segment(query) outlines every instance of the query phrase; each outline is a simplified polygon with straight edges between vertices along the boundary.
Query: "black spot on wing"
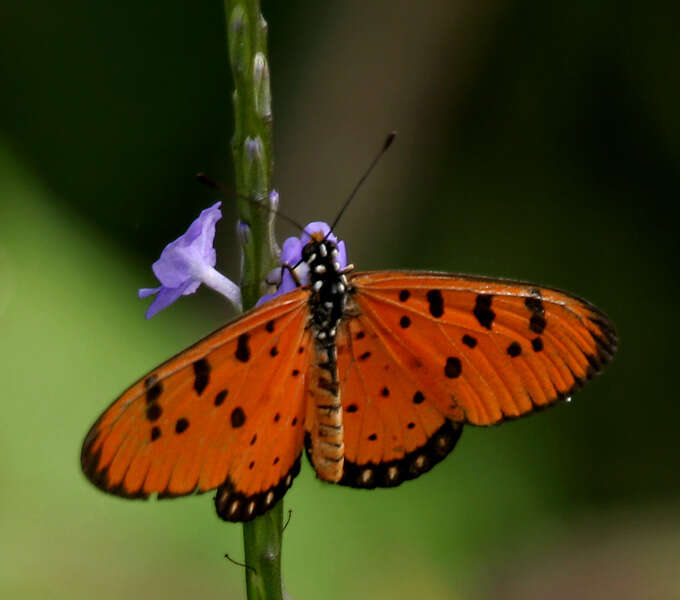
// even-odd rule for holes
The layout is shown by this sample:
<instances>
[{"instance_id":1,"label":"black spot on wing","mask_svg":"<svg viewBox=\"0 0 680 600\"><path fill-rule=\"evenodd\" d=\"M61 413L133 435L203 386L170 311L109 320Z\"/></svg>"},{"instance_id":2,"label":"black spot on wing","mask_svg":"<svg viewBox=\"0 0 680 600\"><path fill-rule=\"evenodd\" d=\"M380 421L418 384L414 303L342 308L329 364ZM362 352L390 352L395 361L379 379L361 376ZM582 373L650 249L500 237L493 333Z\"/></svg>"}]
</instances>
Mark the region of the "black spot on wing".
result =
<instances>
[{"instance_id":1,"label":"black spot on wing","mask_svg":"<svg viewBox=\"0 0 680 600\"><path fill-rule=\"evenodd\" d=\"M198 394L200 396L207 386L209 384L211 367L206 359L202 358L194 362L193 365L195 378L194 383L194 388Z\"/></svg>"},{"instance_id":2,"label":"black spot on wing","mask_svg":"<svg viewBox=\"0 0 680 600\"><path fill-rule=\"evenodd\" d=\"M542 300L540 297L530 296L525 298L525 305L528 310L533 313L539 313L544 314L544 308Z\"/></svg>"},{"instance_id":3,"label":"black spot on wing","mask_svg":"<svg viewBox=\"0 0 680 600\"><path fill-rule=\"evenodd\" d=\"M542 334L547 324L544 316L539 314L533 314L530 319L529 327L531 331L537 334Z\"/></svg>"},{"instance_id":4,"label":"black spot on wing","mask_svg":"<svg viewBox=\"0 0 680 600\"><path fill-rule=\"evenodd\" d=\"M236 359L242 362L246 362L250 359L251 353L249 345L250 335L246 333L242 333L238 338L237 343L237 348L235 354Z\"/></svg>"},{"instance_id":5,"label":"black spot on wing","mask_svg":"<svg viewBox=\"0 0 680 600\"><path fill-rule=\"evenodd\" d=\"M163 388L161 382L157 382L157 377L154 375L146 379L145 383L146 391L146 402L149 404L155 403L162 394Z\"/></svg>"},{"instance_id":6,"label":"black spot on wing","mask_svg":"<svg viewBox=\"0 0 680 600\"><path fill-rule=\"evenodd\" d=\"M232 427L237 428L241 427L245 423L246 419L246 415L241 407L237 407L232 410L230 418Z\"/></svg>"},{"instance_id":7,"label":"black spot on wing","mask_svg":"<svg viewBox=\"0 0 680 600\"><path fill-rule=\"evenodd\" d=\"M189 420L183 417L176 421L175 428L175 430L177 434L181 434L186 431L189 427Z\"/></svg>"},{"instance_id":8,"label":"black spot on wing","mask_svg":"<svg viewBox=\"0 0 680 600\"><path fill-rule=\"evenodd\" d=\"M445 364L444 371L446 378L455 378L459 377L462 371L462 367L460 359L456 357L448 357Z\"/></svg>"},{"instance_id":9,"label":"black spot on wing","mask_svg":"<svg viewBox=\"0 0 680 600\"><path fill-rule=\"evenodd\" d=\"M520 355L522 350L521 351L521 347L519 343L515 341L510 344L507 348L507 353L510 357L514 358Z\"/></svg>"},{"instance_id":10,"label":"black spot on wing","mask_svg":"<svg viewBox=\"0 0 680 600\"><path fill-rule=\"evenodd\" d=\"M533 333L542 334L546 326L545 311L540 290L533 288L529 291L532 295L525 298L524 302L527 309L530 311L531 315L529 323L529 328Z\"/></svg>"},{"instance_id":11,"label":"black spot on wing","mask_svg":"<svg viewBox=\"0 0 680 600\"><path fill-rule=\"evenodd\" d=\"M220 406L225 400L228 394L228 390L224 389L217 393L214 400L214 405L216 406Z\"/></svg>"},{"instance_id":12,"label":"black spot on wing","mask_svg":"<svg viewBox=\"0 0 680 600\"><path fill-rule=\"evenodd\" d=\"M485 328L490 330L495 317L495 312L491 309L492 301L492 295L488 294L479 294L476 298L473 313L480 325Z\"/></svg>"},{"instance_id":13,"label":"black spot on wing","mask_svg":"<svg viewBox=\"0 0 680 600\"><path fill-rule=\"evenodd\" d=\"M155 385L158 381L158 376L155 374L151 374L145 379L144 384L145 389L148 390Z\"/></svg>"},{"instance_id":14,"label":"black spot on wing","mask_svg":"<svg viewBox=\"0 0 680 600\"><path fill-rule=\"evenodd\" d=\"M471 348L475 348L477 344L477 339L472 336L465 334L462 338L462 343L468 347Z\"/></svg>"},{"instance_id":15,"label":"black spot on wing","mask_svg":"<svg viewBox=\"0 0 680 600\"><path fill-rule=\"evenodd\" d=\"M440 290L429 290L426 294L426 298L429 304L429 310L430 314L436 318L438 318L442 316L444 312L444 303L442 294Z\"/></svg>"},{"instance_id":16,"label":"black spot on wing","mask_svg":"<svg viewBox=\"0 0 680 600\"><path fill-rule=\"evenodd\" d=\"M161 406L157 403L153 403L147 407L146 412L146 417L148 421L153 422L157 421L160 417L163 411Z\"/></svg>"}]
</instances>

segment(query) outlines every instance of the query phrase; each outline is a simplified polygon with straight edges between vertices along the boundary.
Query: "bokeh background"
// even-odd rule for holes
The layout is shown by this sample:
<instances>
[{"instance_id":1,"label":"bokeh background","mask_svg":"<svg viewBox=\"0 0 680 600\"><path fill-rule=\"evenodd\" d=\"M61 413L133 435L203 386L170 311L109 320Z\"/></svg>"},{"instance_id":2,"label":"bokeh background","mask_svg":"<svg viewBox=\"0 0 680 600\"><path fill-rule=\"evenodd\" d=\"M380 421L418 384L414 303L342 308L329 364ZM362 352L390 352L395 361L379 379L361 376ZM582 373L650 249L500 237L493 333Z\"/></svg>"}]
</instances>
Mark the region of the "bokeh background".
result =
<instances>
[{"instance_id":1,"label":"bokeh background","mask_svg":"<svg viewBox=\"0 0 680 600\"><path fill-rule=\"evenodd\" d=\"M270 33L277 185L285 212L300 221L331 220L388 131L401 134L338 228L359 268L429 268L527 279L571 290L601 306L618 326L622 343L615 363L570 404L495 429L467 429L456 451L432 472L397 489L368 492L323 485L307 465L284 501L294 513L285 535L283 566L291 598L566 599L680 598L680 470L679 465L677 203L680 186L680 54L677 38L680 4L579 0L555 4L535 0L320 2L264 2ZM125 501L99 493L81 476L78 458L82 438L102 409L132 380L233 316L219 297L205 289L146 322L136 288L154 285L150 263L217 196L193 180L199 169L230 185L231 85L225 51L223 5L217 0L95 3L78 0L2 0L0 18L0 596L10 598L242 598L243 572L222 556L242 557L241 527L218 521L209 495L159 502ZM226 197L217 239L219 267L237 278L234 203ZM295 233L281 221L280 238Z\"/></svg>"}]
</instances>

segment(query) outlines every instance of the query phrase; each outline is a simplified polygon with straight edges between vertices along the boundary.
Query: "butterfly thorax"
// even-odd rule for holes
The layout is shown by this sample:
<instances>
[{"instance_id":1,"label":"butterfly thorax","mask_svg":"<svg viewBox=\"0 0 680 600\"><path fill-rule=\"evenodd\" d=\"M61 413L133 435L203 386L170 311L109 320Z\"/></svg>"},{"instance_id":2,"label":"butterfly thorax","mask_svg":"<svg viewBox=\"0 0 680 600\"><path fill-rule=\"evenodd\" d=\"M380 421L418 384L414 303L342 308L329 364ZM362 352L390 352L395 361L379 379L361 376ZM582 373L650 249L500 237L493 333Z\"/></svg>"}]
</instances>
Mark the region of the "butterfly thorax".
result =
<instances>
[{"instance_id":1,"label":"butterfly thorax","mask_svg":"<svg viewBox=\"0 0 680 600\"><path fill-rule=\"evenodd\" d=\"M338 250L335 243L319 234L313 234L309 243L303 248L302 258L309 266L310 303L310 324L314 341L314 355L310 368L307 392L313 406L313 423L311 427L311 457L319 478L336 483L342 478L344 458L344 439L341 401L339 391L336 345L335 341L339 324L344 314L350 287L345 274L349 269L342 269L338 261Z\"/></svg>"},{"instance_id":2,"label":"butterfly thorax","mask_svg":"<svg viewBox=\"0 0 680 600\"><path fill-rule=\"evenodd\" d=\"M314 332L314 336L320 343L333 345L337 330L337 326L342 319L348 294L348 282L345 274L348 269L342 269L338 259L338 250L335 243L317 234L312 239L302 250L302 260L308 264L311 294L310 301L311 326Z\"/></svg>"}]
</instances>

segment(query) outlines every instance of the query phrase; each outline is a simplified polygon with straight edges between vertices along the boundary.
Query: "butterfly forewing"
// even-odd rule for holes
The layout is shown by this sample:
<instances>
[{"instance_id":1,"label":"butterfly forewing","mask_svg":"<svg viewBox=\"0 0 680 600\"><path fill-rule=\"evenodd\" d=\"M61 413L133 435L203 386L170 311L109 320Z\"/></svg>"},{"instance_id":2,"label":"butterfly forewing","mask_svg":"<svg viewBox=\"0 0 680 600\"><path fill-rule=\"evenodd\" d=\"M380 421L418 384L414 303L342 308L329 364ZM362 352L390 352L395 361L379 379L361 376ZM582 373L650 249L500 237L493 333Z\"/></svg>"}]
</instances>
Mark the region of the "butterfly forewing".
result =
<instances>
[{"instance_id":1,"label":"butterfly forewing","mask_svg":"<svg viewBox=\"0 0 680 600\"><path fill-rule=\"evenodd\" d=\"M357 311L382 333L383 345L412 373L426 398L434 402L442 414L453 420L479 425L487 425L518 416L567 397L605 364L615 352L616 337L613 327L604 315L589 303L559 291L524 283L454 275L400 272L358 273L353 279Z\"/></svg>"},{"instance_id":2,"label":"butterfly forewing","mask_svg":"<svg viewBox=\"0 0 680 600\"><path fill-rule=\"evenodd\" d=\"M122 394L97 421L86 438L82 453L83 470L93 482L106 491L129 497L143 497L155 492L170 496L208 490L227 483L240 504L230 517L242 520L263 511L268 490L276 488L279 497L284 490L276 487L295 469L303 443L304 401L304 374L308 366L308 353L297 351L308 345L306 300L309 293L301 288L249 312L157 368ZM263 501L248 512L248 498L261 494Z\"/></svg>"}]
</instances>

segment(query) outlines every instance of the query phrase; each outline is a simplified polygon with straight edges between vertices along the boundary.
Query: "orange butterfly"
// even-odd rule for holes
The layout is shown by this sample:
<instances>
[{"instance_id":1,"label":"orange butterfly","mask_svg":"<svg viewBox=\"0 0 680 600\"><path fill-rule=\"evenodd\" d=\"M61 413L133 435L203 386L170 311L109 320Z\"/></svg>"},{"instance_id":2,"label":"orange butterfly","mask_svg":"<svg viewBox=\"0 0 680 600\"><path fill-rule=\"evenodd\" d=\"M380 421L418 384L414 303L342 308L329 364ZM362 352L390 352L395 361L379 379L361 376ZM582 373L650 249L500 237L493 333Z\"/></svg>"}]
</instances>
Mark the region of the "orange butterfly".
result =
<instances>
[{"instance_id":1,"label":"orange butterfly","mask_svg":"<svg viewBox=\"0 0 680 600\"><path fill-rule=\"evenodd\" d=\"M428 272L391 271L355 273L340 264L338 245L324 230L311 231L301 251L309 282L249 311L149 373L121 395L91 428L82 449L82 467L89 479L104 491L126 497L170 497L217 489L215 504L221 519L245 522L270 509L285 493L299 471L303 445L319 478L327 481L360 488L394 487L431 469L455 447L464 424L489 425L516 418L567 398L612 359L617 343L615 329L604 314L587 302L558 290L515 281Z\"/></svg>"}]
</instances>

